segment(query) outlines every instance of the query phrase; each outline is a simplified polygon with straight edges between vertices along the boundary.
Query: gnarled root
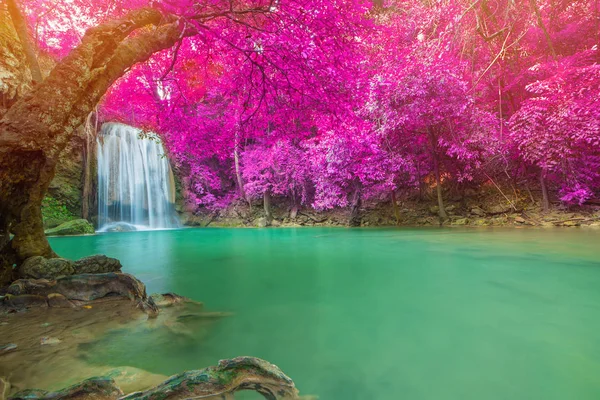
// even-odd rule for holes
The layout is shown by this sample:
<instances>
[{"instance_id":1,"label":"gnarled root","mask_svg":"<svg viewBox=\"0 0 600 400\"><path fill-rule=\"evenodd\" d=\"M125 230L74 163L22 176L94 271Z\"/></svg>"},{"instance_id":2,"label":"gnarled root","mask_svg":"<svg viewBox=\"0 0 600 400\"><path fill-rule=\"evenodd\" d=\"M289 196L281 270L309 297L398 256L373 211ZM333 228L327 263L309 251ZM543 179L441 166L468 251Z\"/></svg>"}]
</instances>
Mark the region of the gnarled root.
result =
<instances>
[{"instance_id":1,"label":"gnarled root","mask_svg":"<svg viewBox=\"0 0 600 400\"><path fill-rule=\"evenodd\" d=\"M36 390L30 390L19 392L8 400L127 400L174 400L183 399L230 400L235 392L243 390L252 390L258 392L267 400L290 400L299 399L297 390L292 380L288 377L276 366L261 359L250 357L238 357L233 359L220 361L218 366L212 366L201 370L189 371L174 376L156 387L143 392L136 392L123 397L121 391L110 378L93 378L57 392L48 392Z\"/></svg>"}]
</instances>

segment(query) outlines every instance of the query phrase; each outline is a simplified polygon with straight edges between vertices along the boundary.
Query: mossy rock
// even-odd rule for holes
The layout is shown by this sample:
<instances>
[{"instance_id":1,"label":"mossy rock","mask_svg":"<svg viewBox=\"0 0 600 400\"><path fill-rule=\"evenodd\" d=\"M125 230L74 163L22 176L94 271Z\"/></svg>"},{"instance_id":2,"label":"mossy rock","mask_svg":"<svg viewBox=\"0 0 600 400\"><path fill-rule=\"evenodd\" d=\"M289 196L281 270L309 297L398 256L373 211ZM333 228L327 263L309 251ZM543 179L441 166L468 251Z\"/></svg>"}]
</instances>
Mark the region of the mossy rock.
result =
<instances>
[{"instance_id":1,"label":"mossy rock","mask_svg":"<svg viewBox=\"0 0 600 400\"><path fill-rule=\"evenodd\" d=\"M88 234L94 234L95 232L94 228L91 223L84 219L76 219L64 223L52 229L46 230L46 235L51 236L81 235Z\"/></svg>"},{"instance_id":2,"label":"mossy rock","mask_svg":"<svg viewBox=\"0 0 600 400\"><path fill-rule=\"evenodd\" d=\"M74 214L70 212L64 204L58 200L50 196L46 196L42 203L42 212L44 227L46 229L51 229L56 227L68 221L73 220L77 218Z\"/></svg>"}]
</instances>

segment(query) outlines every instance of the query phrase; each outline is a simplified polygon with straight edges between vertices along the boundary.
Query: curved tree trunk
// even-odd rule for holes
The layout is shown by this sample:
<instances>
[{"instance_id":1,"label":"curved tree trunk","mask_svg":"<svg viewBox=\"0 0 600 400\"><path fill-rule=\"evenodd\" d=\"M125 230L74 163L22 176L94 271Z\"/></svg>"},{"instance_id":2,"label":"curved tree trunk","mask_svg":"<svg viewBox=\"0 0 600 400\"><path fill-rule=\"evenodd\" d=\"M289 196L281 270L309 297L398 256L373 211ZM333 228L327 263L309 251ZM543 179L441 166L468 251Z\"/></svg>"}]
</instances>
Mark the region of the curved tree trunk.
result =
<instances>
[{"instance_id":1,"label":"curved tree trunk","mask_svg":"<svg viewBox=\"0 0 600 400\"><path fill-rule=\"evenodd\" d=\"M32 92L15 103L0 121L0 244L8 241L10 233L15 234L9 246L4 246L3 252L13 252L17 263L36 255L51 257L55 256L44 234L41 212L41 202L54 175L56 160L71 138L75 130L93 109L110 86L132 65L146 60L154 53L171 46L184 36L195 33L186 31L185 25L176 20L166 18L157 10L145 8L133 11L123 18L111 21L87 31L80 45L76 48L54 68L47 79L35 87ZM13 269L0 254L0 276L7 276L6 271ZM156 25L154 30L146 30L134 36L129 36L133 31L148 25Z\"/></svg>"}]
</instances>

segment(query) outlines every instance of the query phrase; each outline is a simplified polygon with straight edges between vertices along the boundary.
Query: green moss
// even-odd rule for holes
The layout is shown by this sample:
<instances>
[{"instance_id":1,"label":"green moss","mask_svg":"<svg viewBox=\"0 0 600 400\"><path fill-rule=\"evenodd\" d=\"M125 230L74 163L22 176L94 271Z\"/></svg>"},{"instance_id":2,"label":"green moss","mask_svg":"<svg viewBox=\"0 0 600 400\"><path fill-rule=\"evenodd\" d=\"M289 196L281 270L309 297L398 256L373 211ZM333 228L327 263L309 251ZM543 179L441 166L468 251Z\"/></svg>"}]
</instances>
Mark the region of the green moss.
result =
<instances>
[{"instance_id":1,"label":"green moss","mask_svg":"<svg viewBox=\"0 0 600 400\"><path fill-rule=\"evenodd\" d=\"M42 203L42 215L45 228L52 228L57 226L67 221L73 220L77 217L67 209L66 205L55 199L46 195Z\"/></svg>"}]
</instances>

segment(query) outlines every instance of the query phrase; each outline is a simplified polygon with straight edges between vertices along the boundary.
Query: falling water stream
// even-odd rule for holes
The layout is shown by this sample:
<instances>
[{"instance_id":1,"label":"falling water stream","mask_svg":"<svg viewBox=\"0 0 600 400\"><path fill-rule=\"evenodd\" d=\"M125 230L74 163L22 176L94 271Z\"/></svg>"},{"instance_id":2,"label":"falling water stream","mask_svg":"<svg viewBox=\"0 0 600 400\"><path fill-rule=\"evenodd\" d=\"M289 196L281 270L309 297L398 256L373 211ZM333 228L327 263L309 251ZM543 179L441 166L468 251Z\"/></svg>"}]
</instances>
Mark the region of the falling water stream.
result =
<instances>
[{"instance_id":1,"label":"falling water stream","mask_svg":"<svg viewBox=\"0 0 600 400\"><path fill-rule=\"evenodd\" d=\"M179 227L179 223L174 211L175 189L173 174L161 142L155 134L142 135L142 130L119 123L104 123L98 138L98 223L99 231L164 229Z\"/></svg>"}]
</instances>

